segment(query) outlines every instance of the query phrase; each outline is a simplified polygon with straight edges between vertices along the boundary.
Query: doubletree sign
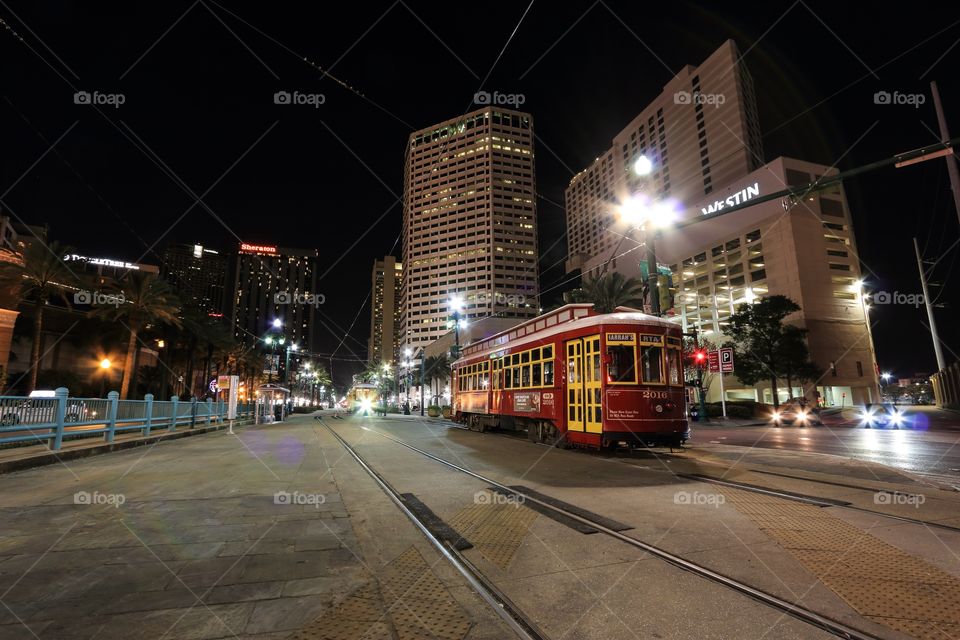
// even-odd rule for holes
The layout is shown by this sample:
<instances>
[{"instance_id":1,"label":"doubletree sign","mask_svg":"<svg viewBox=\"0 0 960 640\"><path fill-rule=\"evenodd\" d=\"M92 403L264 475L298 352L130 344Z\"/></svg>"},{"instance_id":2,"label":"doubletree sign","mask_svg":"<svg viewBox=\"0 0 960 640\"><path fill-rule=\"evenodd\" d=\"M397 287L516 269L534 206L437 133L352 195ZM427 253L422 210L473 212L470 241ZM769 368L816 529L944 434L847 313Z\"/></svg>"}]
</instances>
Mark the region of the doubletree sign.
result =
<instances>
[{"instance_id":1,"label":"doubletree sign","mask_svg":"<svg viewBox=\"0 0 960 640\"><path fill-rule=\"evenodd\" d=\"M760 195L759 183L754 183L722 200L718 200L701 209L703 215L711 214L728 207L734 207Z\"/></svg>"}]
</instances>

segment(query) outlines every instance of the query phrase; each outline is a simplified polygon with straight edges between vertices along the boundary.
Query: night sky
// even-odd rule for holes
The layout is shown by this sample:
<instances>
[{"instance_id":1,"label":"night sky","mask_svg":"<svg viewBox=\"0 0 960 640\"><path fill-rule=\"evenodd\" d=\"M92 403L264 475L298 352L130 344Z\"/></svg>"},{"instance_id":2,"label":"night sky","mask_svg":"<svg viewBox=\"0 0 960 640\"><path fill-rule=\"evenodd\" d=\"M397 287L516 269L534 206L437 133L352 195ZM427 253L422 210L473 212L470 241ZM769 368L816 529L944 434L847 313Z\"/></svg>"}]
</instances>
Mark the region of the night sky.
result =
<instances>
[{"instance_id":1,"label":"night sky","mask_svg":"<svg viewBox=\"0 0 960 640\"><path fill-rule=\"evenodd\" d=\"M245 242L320 248L325 330L318 351L332 351L360 311L360 316L337 355L364 358L370 309L359 309L368 293L372 260L392 250L400 233L403 155L409 132L470 110L477 89L523 94L536 126L543 306L559 293L565 252L563 190L572 175L588 165L684 64L698 64L726 39L735 39L755 80L766 161L784 154L847 169L938 141L937 124L928 84L937 79L954 136L960 135L960 9L941 2L901 4L899 12L853 2L723 3L715 7L679 2L344 3L320 2L0 2L0 16L24 41L0 29L3 81L0 192L5 208L27 223L49 224L51 236L87 254L156 264L166 242L196 242L226 250ZM940 302L952 297L958 225L943 159L904 169L881 171L846 182L865 277L876 291L920 292L911 238L916 235L929 260L941 259L930 279L948 286ZM902 376L936 369L923 306L874 306L874 334L881 368ZM948 361L958 359L955 306L937 311ZM877 91L926 94L924 105L876 105ZM277 91L324 94L323 105L275 105ZM121 106L74 104L74 91L124 95ZM61 135L56 147L23 176Z\"/></svg>"}]
</instances>

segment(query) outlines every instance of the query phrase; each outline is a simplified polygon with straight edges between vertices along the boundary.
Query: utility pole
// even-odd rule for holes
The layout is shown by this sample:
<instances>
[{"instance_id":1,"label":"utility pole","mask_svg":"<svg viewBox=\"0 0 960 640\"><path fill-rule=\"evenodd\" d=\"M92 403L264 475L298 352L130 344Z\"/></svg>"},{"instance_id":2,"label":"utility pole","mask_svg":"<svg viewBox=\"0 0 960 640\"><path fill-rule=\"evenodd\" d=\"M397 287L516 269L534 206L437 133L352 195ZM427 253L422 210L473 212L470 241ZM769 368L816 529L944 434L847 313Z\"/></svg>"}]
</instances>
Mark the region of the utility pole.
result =
<instances>
[{"instance_id":1,"label":"utility pole","mask_svg":"<svg viewBox=\"0 0 960 640\"><path fill-rule=\"evenodd\" d=\"M941 345L939 338L934 316L932 301L930 297L923 263L918 244L917 239L913 238L919 272L924 300L928 317L929 326L934 346L937 361L938 371L944 371L946 367Z\"/></svg>"},{"instance_id":2,"label":"utility pole","mask_svg":"<svg viewBox=\"0 0 960 640\"><path fill-rule=\"evenodd\" d=\"M953 152L944 156L948 169L948 174L954 199L955 206L959 220L960 218L960 170L958 170L957 159ZM936 82L934 80L930 85L940 130L942 141L946 142L950 140L949 133L945 117ZM941 370L944 368L941 363Z\"/></svg>"}]
</instances>

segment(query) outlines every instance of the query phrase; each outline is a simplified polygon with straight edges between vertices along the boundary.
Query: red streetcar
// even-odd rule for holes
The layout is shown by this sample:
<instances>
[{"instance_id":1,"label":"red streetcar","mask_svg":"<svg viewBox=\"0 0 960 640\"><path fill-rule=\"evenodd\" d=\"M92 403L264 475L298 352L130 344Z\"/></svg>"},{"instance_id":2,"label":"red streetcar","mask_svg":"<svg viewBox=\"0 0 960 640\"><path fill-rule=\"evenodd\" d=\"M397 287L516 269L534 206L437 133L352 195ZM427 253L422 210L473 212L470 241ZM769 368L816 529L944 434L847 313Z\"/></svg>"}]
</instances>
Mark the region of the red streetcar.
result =
<instances>
[{"instance_id":1,"label":"red streetcar","mask_svg":"<svg viewBox=\"0 0 960 640\"><path fill-rule=\"evenodd\" d=\"M610 314L597 314L589 304L570 304L463 348L462 357L453 364L453 407L455 418L478 432L491 428L526 431L531 441L564 446L603 448L623 443L646 445L679 445L688 438L682 356L682 329L678 324L622 306Z\"/></svg>"}]
</instances>

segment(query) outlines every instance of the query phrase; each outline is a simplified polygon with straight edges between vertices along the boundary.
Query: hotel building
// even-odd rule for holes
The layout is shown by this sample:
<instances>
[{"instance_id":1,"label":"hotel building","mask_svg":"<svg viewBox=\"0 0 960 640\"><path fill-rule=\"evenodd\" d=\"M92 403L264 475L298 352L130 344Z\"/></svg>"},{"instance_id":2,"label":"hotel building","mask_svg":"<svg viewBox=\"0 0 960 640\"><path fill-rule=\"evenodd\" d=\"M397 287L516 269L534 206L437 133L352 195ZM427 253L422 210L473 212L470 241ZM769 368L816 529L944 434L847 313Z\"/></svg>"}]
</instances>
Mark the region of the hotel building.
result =
<instances>
[{"instance_id":1,"label":"hotel building","mask_svg":"<svg viewBox=\"0 0 960 640\"><path fill-rule=\"evenodd\" d=\"M670 296L661 296L663 314L716 344L724 344L730 315L743 304L768 295L786 295L802 308L786 321L807 329L811 358L825 373L815 384L778 384L780 401L805 393L831 407L879 400L879 387L866 303L860 290L861 275L851 217L842 186L835 186L794 201L771 200L728 214L657 234L654 244L658 264L671 270ZM644 144L637 135L636 157L645 153L654 162L654 173L644 182L632 174L633 148L621 132L611 150L586 170L574 177L567 190L567 215L571 238L568 270L580 269L584 275L605 269L640 279L647 248L644 232L632 230L617 218L618 207L633 193L644 190L651 199L671 202L683 223L789 187L806 185L837 172L828 167L784 156L762 165L752 86L743 65L735 66L721 86L710 81L736 60L736 47L728 41L696 70L686 69L670 82L656 103L645 110L639 122L662 109L665 121L654 130L670 132L671 110L664 97L700 86L703 92L721 91L727 100L716 108L701 99L694 137L681 135L675 148L668 133L651 147L649 132ZM729 373L723 380L727 398L773 402L769 381L749 388ZM709 375L708 401L720 400L720 385ZM584 180L603 185L599 175L612 175L605 190L584 187ZM690 128L683 115L674 111L676 129ZM680 99L685 108L696 108ZM624 132L633 130L636 120Z\"/></svg>"},{"instance_id":2,"label":"hotel building","mask_svg":"<svg viewBox=\"0 0 960 640\"><path fill-rule=\"evenodd\" d=\"M369 363L393 362L398 359L399 351L400 304L403 275L403 266L392 256L387 256L380 260L375 260L372 271L371 316L371 327L368 342L368 359Z\"/></svg>"},{"instance_id":3,"label":"hotel building","mask_svg":"<svg viewBox=\"0 0 960 640\"><path fill-rule=\"evenodd\" d=\"M633 193L641 191L653 198L670 198L687 203L749 173L762 164L763 155L752 79L733 41L728 40L698 67L687 65L666 85L658 97L614 137L611 146L588 167L572 178L565 192L568 245L567 273L582 269L587 260L600 254L612 256L623 235L610 227L617 222L611 204L622 203ZM652 174L644 177L637 176L632 169L640 156L646 156L653 164Z\"/></svg>"},{"instance_id":4,"label":"hotel building","mask_svg":"<svg viewBox=\"0 0 960 640\"><path fill-rule=\"evenodd\" d=\"M313 351L316 306L324 299L316 293L318 251L314 249L295 249L264 245L241 243L232 266L232 298L231 325L239 342L250 344L271 330L273 319L282 321L282 332L286 339L298 345L299 350Z\"/></svg>"},{"instance_id":5,"label":"hotel building","mask_svg":"<svg viewBox=\"0 0 960 640\"><path fill-rule=\"evenodd\" d=\"M533 122L529 113L486 107L410 134L404 170L403 266L404 270L401 300L400 345L417 349L450 332L451 298L463 300L463 316L469 321L490 316L512 319L516 322L536 316L538 305L538 262Z\"/></svg>"}]
</instances>

